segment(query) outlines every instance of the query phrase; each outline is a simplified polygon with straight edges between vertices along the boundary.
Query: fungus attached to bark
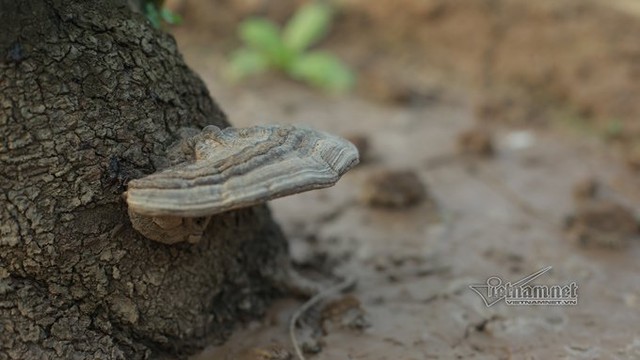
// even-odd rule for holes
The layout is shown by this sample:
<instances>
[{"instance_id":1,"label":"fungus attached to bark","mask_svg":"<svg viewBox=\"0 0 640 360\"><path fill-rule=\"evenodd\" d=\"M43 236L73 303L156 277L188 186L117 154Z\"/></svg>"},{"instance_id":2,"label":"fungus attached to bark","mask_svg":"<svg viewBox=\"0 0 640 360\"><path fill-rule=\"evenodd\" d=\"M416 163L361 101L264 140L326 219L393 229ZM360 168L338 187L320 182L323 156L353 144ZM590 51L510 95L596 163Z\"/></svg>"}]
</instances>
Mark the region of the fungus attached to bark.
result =
<instances>
[{"instance_id":1,"label":"fungus attached to bark","mask_svg":"<svg viewBox=\"0 0 640 360\"><path fill-rule=\"evenodd\" d=\"M133 227L146 237L157 241L170 244L183 241L196 242L200 239L212 215L265 202L269 200L293 194L334 185L343 174L358 163L358 151L351 143L341 138L322 132L300 127L269 125L239 129L229 127L222 130L215 126L208 126L199 133L184 140L170 150L169 156L181 159L168 168L142 178L130 181L125 195Z\"/></svg>"}]
</instances>

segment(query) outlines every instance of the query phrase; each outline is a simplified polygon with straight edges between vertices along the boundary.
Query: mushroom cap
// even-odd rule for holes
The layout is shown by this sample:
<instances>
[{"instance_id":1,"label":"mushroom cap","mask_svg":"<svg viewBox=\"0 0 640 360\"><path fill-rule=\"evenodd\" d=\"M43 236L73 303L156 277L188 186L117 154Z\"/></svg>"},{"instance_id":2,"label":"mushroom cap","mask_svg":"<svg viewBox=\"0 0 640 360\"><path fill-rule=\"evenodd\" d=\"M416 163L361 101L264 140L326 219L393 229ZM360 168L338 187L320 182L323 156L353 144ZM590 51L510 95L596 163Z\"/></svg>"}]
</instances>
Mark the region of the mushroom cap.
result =
<instances>
[{"instance_id":1,"label":"mushroom cap","mask_svg":"<svg viewBox=\"0 0 640 360\"><path fill-rule=\"evenodd\" d=\"M171 216L194 217L207 216L260 203L292 194L334 185L343 174L358 163L358 152L354 145L344 139L323 132L301 127L270 125L238 129L229 127L222 130L215 126L208 126L190 140L193 144L195 159L129 182L126 198L130 211L149 216Z\"/></svg>"}]
</instances>

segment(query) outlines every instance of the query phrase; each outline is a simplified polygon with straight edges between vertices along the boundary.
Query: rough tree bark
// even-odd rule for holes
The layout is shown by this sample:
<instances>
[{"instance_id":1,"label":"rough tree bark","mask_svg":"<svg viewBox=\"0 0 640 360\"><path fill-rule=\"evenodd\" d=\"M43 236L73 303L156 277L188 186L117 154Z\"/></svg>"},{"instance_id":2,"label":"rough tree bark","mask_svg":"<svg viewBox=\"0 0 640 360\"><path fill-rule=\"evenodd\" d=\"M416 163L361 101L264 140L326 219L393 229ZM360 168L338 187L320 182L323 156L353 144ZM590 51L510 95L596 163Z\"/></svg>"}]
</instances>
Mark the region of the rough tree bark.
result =
<instances>
[{"instance_id":1,"label":"rough tree bark","mask_svg":"<svg viewBox=\"0 0 640 360\"><path fill-rule=\"evenodd\" d=\"M225 116L210 97L203 83L185 65L171 37L153 29L141 15L131 12L125 0L91 1L55 0L0 0L0 249L0 359L83 358L142 358L170 356L182 357L227 336L235 320L260 314L277 291L270 280L278 277L286 260L286 241L265 206L244 209L213 218L201 243L167 246L146 239L132 229L121 196L127 180L149 174L166 165L164 150L177 139L180 127L228 126Z\"/></svg>"}]
</instances>

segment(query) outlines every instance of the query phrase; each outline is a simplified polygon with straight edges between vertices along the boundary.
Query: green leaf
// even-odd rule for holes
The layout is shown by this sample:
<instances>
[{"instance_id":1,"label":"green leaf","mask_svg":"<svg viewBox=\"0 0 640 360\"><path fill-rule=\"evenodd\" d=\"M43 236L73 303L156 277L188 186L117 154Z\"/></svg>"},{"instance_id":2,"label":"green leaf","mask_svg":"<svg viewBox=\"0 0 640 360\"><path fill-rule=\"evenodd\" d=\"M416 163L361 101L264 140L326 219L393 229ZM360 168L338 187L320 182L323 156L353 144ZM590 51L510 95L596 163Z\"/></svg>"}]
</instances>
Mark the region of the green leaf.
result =
<instances>
[{"instance_id":1,"label":"green leaf","mask_svg":"<svg viewBox=\"0 0 640 360\"><path fill-rule=\"evenodd\" d=\"M295 61L288 72L295 78L307 82L314 86L318 87L331 92L343 92L350 89L353 85L355 81L355 77L351 71L338 59L330 54L322 52L314 52L300 56Z\"/></svg>"},{"instance_id":2,"label":"green leaf","mask_svg":"<svg viewBox=\"0 0 640 360\"><path fill-rule=\"evenodd\" d=\"M182 18L179 14L175 13L169 9L167 8L162 8L160 13L163 21L171 25L178 25L182 23Z\"/></svg>"},{"instance_id":3,"label":"green leaf","mask_svg":"<svg viewBox=\"0 0 640 360\"><path fill-rule=\"evenodd\" d=\"M159 14L155 4L150 2L146 2L145 5L145 12L146 16L153 26L154 28L159 29L161 26L160 14Z\"/></svg>"},{"instance_id":4,"label":"green leaf","mask_svg":"<svg viewBox=\"0 0 640 360\"><path fill-rule=\"evenodd\" d=\"M314 1L302 7L296 12L291 20L287 23L283 33L283 39L286 46L291 49L297 52L301 52L323 37L327 33L331 20L332 10L330 6L324 3Z\"/></svg>"},{"instance_id":5,"label":"green leaf","mask_svg":"<svg viewBox=\"0 0 640 360\"><path fill-rule=\"evenodd\" d=\"M287 49L280 38L279 29L273 22L265 19L252 18L241 23L240 28L240 37L249 47L258 50L266 55L272 65L283 68L288 66L291 61L293 54L291 50Z\"/></svg>"},{"instance_id":6,"label":"green leaf","mask_svg":"<svg viewBox=\"0 0 640 360\"><path fill-rule=\"evenodd\" d=\"M265 58L264 54L253 49L244 48L234 52L231 57L228 69L228 74L232 81L237 81L248 76L262 72L268 68L269 62L267 58Z\"/></svg>"}]
</instances>

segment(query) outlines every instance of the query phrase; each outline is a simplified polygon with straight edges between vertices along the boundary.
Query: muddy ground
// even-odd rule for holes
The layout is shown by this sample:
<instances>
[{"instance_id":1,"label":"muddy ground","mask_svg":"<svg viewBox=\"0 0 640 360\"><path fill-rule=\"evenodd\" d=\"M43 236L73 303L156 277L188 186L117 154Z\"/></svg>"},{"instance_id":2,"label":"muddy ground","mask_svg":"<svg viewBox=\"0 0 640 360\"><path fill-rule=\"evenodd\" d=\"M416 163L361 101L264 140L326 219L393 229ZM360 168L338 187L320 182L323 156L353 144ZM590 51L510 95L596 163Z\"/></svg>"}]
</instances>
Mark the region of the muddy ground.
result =
<instances>
[{"instance_id":1,"label":"muddy ground","mask_svg":"<svg viewBox=\"0 0 640 360\"><path fill-rule=\"evenodd\" d=\"M551 87L513 86L509 79L534 79L537 75L519 60L491 72L490 78L481 75L488 70L472 60L487 57L486 50L470 50L464 59L441 61L464 48L440 46L426 64L415 60L430 49L424 44L443 44L451 40L455 22L482 24L482 18L466 15L460 6L426 10L424 17L448 30L430 34L425 43L414 39L397 45L405 60L393 58L387 41L379 39L380 48L371 48L377 39L363 39L361 47L350 48L348 40L373 35L357 31L354 23L384 15L384 10L371 6L358 17L344 16L336 26L346 32L343 38L333 32L327 46L351 61L361 76L358 91L346 96L330 96L272 74L237 85L229 84L223 77L226 55L235 43L229 37L232 14L212 25L196 21L173 30L188 63L200 74L235 126L275 123L302 124L349 137L366 138L370 144L363 163L346 175L335 187L273 201L270 208L290 239L292 257L302 273L329 286L344 278L355 277L358 283L348 294L334 295L304 315L296 332L310 359L447 359L451 358L500 359L640 359L640 242L634 234L605 213L603 231L594 235L583 229L591 238L585 243L583 234L565 230L567 219L586 203L575 200L575 187L587 179L596 179L602 189L595 200L618 204L636 215L640 209L639 176L625 158L636 137L625 137L621 148L599 124L614 117L629 129L635 128L635 104L614 94L636 87L621 74L617 86L603 66L628 63L611 51L597 61L579 52L545 74ZM289 318L304 301L287 297L275 303L266 318L240 326L225 345L211 347L193 359L287 359L293 352L288 332ZM536 284L578 284L578 306L508 306L502 301L488 308L469 285L484 284L491 275L512 283L549 265L553 269L536 280ZM369 206L366 184L383 169L413 171L424 185L427 196L415 205L397 208ZM631 3L620 0L599 18L601 2L585 2L578 15L553 9L568 36L584 37L588 52L594 51L588 39L599 20L606 32L623 31L614 19L637 19ZM517 22L522 30L502 36L503 42L519 34L530 40L523 48L552 42L548 33L537 39L531 29L546 23L537 7L529 18L522 1L477 2L504 5L502 9L517 9L526 21ZM494 154L460 155L461 135L473 128L472 137L489 133ZM589 68L589 92L574 92L571 73L583 65ZM597 91L620 102L621 106L589 102ZM558 45L539 49L558 61ZM388 17L387 22L404 21L401 13ZM390 181L383 190L393 189L400 182ZM458 18L447 24L447 14ZM508 121L490 121L506 115ZM609 57L619 60L610 63L601 59ZM346 1L348 8L360 2ZM467 76L451 76L458 70Z\"/></svg>"}]
</instances>

